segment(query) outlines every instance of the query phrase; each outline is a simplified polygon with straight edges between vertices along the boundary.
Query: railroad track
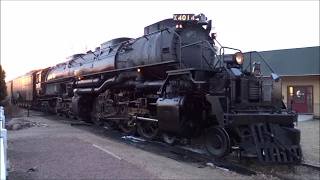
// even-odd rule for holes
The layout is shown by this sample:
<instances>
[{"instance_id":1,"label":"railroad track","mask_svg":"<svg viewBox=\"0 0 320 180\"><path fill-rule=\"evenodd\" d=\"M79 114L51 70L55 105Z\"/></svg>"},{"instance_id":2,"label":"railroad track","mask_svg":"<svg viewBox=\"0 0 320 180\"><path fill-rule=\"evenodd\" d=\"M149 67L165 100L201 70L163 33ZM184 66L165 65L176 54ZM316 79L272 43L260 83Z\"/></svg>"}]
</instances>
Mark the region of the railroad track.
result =
<instances>
[{"instance_id":1,"label":"railroad track","mask_svg":"<svg viewBox=\"0 0 320 180\"><path fill-rule=\"evenodd\" d=\"M57 116L52 116L48 115L44 118L48 119L71 125L86 131L89 131L97 135L130 145L139 149L163 156L169 158L182 162L189 163L195 165L199 168L203 168L209 166L213 166L222 170L231 171L244 175L252 176L261 173L267 174L278 177L281 179L291 179L280 175L268 172L264 172L250 168L250 166L259 166L258 162L254 161L240 163L236 156L232 156L227 159L220 160L212 158L207 154L198 152L190 149L185 146L170 146L160 141L150 141L144 140L134 136L126 136L122 133L118 131L114 130L109 130L104 127L98 127L91 124L70 119L65 117ZM320 167L309 163L304 162L300 165L312 169L320 172ZM40 113L34 113L30 111L30 116L44 116Z\"/></svg>"},{"instance_id":2,"label":"railroad track","mask_svg":"<svg viewBox=\"0 0 320 180\"><path fill-rule=\"evenodd\" d=\"M214 166L215 168L227 171L232 171L240 174L249 176L256 175L260 173L271 175L277 177L281 179L292 179L280 173L272 173L265 170L257 170L249 167L255 166L259 166L264 167L256 161L246 161L245 156L243 160L239 160L237 156L230 156L226 159L214 159L209 155L200 151L203 149L192 149L195 147L189 147L184 145L176 146L170 146L160 141L150 141L144 140L138 137L132 136L126 136L122 133L118 131L114 130L109 130L103 127L97 127L87 123L80 123L75 121L71 121L69 125L75 126L80 125L80 128L86 130L90 130L94 129L94 133L98 135L118 141L140 149L146 151L153 153L185 163L189 163L195 165L199 168L204 168L208 166ZM320 171L320 167L319 166L303 162L301 165L314 170ZM275 170L279 166L284 166L282 165L275 165ZM296 166L289 166L290 168L299 167L295 165Z\"/></svg>"},{"instance_id":3,"label":"railroad track","mask_svg":"<svg viewBox=\"0 0 320 180\"><path fill-rule=\"evenodd\" d=\"M312 168L316 170L320 171L320 166L318 165L311 164L309 163L304 162L300 165Z\"/></svg>"}]
</instances>

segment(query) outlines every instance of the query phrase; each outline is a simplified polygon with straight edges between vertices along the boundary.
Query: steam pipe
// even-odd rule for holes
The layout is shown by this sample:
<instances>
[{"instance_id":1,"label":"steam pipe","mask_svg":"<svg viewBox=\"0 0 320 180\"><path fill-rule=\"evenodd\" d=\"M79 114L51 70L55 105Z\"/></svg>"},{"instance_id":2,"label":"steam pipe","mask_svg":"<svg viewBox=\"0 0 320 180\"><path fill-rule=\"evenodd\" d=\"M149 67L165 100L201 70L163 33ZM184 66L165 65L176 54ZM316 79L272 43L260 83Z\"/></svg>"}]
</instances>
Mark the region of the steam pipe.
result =
<instances>
[{"instance_id":1,"label":"steam pipe","mask_svg":"<svg viewBox=\"0 0 320 180\"><path fill-rule=\"evenodd\" d=\"M132 117L136 119L136 120L140 120L149 121L158 122L158 120L156 119L143 117L135 116Z\"/></svg>"},{"instance_id":2,"label":"steam pipe","mask_svg":"<svg viewBox=\"0 0 320 180\"><path fill-rule=\"evenodd\" d=\"M89 87L93 86L95 87L101 85L102 81L101 79L97 78L95 79L89 79L78 81L75 83L76 87Z\"/></svg>"},{"instance_id":3,"label":"steam pipe","mask_svg":"<svg viewBox=\"0 0 320 180\"><path fill-rule=\"evenodd\" d=\"M160 80L156 81L146 81L143 83L136 84L136 86L138 89L142 89L147 88L147 89L154 88L159 88L163 85L164 81L165 80Z\"/></svg>"},{"instance_id":4,"label":"steam pipe","mask_svg":"<svg viewBox=\"0 0 320 180\"><path fill-rule=\"evenodd\" d=\"M113 87L116 88L136 88L141 90L146 89L150 90L151 89L157 89L161 87L163 85L164 81L165 80L159 80L157 81L147 81L143 82L135 81L128 81L122 84L118 84Z\"/></svg>"},{"instance_id":5,"label":"steam pipe","mask_svg":"<svg viewBox=\"0 0 320 180\"><path fill-rule=\"evenodd\" d=\"M119 76L108 79L99 87L95 88L84 88L74 89L74 93L81 94L99 94L103 92L109 88L111 84L112 85L117 84L121 84L125 82L128 79L135 78L139 78L139 75L141 75L137 72L133 72L129 73L121 73Z\"/></svg>"},{"instance_id":6,"label":"steam pipe","mask_svg":"<svg viewBox=\"0 0 320 180\"><path fill-rule=\"evenodd\" d=\"M109 86L115 83L116 78L114 77L112 78L111 78L105 81L100 87L96 88L84 88L74 89L74 93L81 94L96 94L94 93L98 94L102 92L103 92L104 88L106 90Z\"/></svg>"},{"instance_id":7,"label":"steam pipe","mask_svg":"<svg viewBox=\"0 0 320 180\"><path fill-rule=\"evenodd\" d=\"M116 83L117 79L120 78L121 78L121 76L117 76L119 77L117 78L115 77L109 79L104 82L100 87L96 88L91 88L93 89L93 93L99 94L106 90L109 86Z\"/></svg>"}]
</instances>

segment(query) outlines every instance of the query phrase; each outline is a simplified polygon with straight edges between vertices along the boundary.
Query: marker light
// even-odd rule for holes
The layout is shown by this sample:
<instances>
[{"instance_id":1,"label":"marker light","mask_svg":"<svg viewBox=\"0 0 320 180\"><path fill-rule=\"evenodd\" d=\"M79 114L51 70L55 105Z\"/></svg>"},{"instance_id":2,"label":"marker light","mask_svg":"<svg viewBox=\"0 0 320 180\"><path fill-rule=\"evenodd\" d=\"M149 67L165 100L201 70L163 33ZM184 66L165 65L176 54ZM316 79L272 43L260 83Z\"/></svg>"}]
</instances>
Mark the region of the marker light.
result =
<instances>
[{"instance_id":1,"label":"marker light","mask_svg":"<svg viewBox=\"0 0 320 180\"><path fill-rule=\"evenodd\" d=\"M217 33L212 33L211 35L212 39L216 39L217 35Z\"/></svg>"},{"instance_id":2,"label":"marker light","mask_svg":"<svg viewBox=\"0 0 320 180\"><path fill-rule=\"evenodd\" d=\"M177 24L176 27L178 29L182 29L182 24Z\"/></svg>"}]
</instances>

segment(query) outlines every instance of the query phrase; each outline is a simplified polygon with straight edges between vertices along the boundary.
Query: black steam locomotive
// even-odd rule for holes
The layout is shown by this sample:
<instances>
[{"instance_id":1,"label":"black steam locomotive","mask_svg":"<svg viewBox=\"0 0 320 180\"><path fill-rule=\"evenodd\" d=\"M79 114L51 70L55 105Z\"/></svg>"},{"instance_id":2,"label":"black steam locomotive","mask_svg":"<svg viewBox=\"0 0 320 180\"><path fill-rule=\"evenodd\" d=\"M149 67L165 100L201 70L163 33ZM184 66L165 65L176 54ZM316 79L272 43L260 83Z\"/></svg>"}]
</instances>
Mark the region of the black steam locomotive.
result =
<instances>
[{"instance_id":1,"label":"black steam locomotive","mask_svg":"<svg viewBox=\"0 0 320 180\"><path fill-rule=\"evenodd\" d=\"M250 71L243 70L244 56L240 50L234 49L236 54L225 54L223 50L232 48L222 47L218 48L215 33L211 33L212 21L208 21L204 14L176 14L171 18L155 23L144 28L144 35L138 38L121 38L113 39L104 43L93 51L89 51L84 54L75 54L69 57L66 62L57 65L33 72L9 82L8 87L11 94L12 101L21 105L19 106L49 111L70 117L92 122L97 125L103 125L111 129L119 129L127 134L137 133L145 139L152 140L162 137L165 142L172 145L179 140L191 139L197 137L203 137L204 144L207 150L213 157L222 158L226 156L235 149L240 150L243 154L257 156L261 162L275 162L295 164L301 163L302 155L300 144L300 130L296 129L294 124L297 120L297 114L286 108L282 100L281 81L275 73L265 76L261 75L260 64L255 62L250 67Z\"/></svg>"}]
</instances>

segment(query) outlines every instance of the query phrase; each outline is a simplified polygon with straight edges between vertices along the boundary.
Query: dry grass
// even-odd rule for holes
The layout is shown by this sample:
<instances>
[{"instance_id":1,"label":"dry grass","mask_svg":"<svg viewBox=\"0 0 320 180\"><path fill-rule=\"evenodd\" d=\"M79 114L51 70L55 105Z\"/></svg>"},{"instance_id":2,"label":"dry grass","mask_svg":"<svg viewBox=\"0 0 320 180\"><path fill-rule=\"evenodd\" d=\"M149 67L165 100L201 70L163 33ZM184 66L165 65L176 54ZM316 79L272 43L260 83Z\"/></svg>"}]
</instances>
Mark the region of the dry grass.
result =
<instances>
[{"instance_id":1,"label":"dry grass","mask_svg":"<svg viewBox=\"0 0 320 180\"><path fill-rule=\"evenodd\" d=\"M25 114L21 108L20 108L16 105L9 105L5 107L4 108L4 112L6 119L18 118L26 116L25 115Z\"/></svg>"}]
</instances>

